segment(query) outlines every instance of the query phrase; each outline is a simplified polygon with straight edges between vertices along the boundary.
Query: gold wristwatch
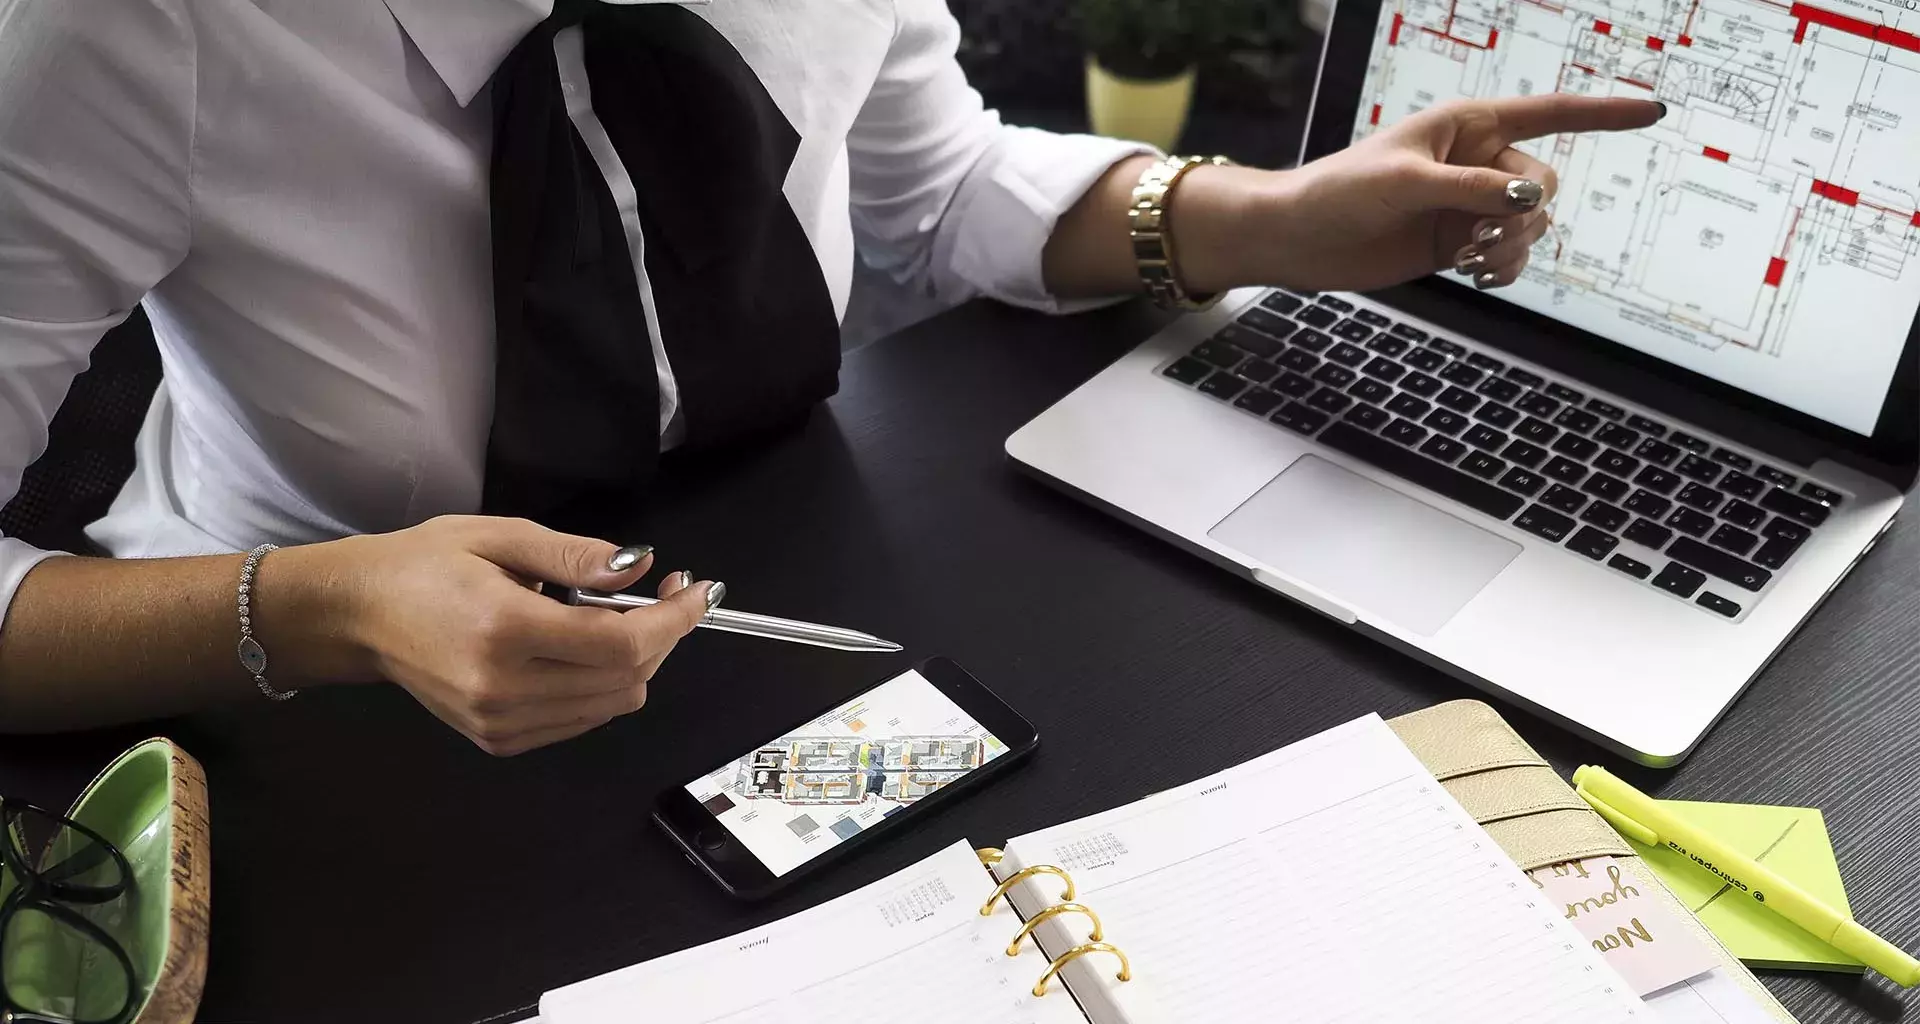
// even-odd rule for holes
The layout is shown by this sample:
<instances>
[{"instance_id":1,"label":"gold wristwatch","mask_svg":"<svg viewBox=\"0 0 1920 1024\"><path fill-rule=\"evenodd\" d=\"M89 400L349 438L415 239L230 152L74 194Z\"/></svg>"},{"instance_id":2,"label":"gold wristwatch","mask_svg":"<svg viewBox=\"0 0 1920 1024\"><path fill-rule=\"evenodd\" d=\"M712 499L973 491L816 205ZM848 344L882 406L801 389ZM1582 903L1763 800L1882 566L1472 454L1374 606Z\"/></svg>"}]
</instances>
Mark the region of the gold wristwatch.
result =
<instances>
[{"instance_id":1,"label":"gold wristwatch","mask_svg":"<svg viewBox=\"0 0 1920 1024\"><path fill-rule=\"evenodd\" d=\"M1133 251L1142 285L1158 306L1169 309L1203 310L1218 302L1221 294L1193 297L1185 289L1180 279L1178 259L1172 243L1169 204L1175 188L1187 172L1198 166L1228 166L1233 163L1226 157L1171 156L1161 159L1145 170L1133 191L1128 215Z\"/></svg>"}]
</instances>

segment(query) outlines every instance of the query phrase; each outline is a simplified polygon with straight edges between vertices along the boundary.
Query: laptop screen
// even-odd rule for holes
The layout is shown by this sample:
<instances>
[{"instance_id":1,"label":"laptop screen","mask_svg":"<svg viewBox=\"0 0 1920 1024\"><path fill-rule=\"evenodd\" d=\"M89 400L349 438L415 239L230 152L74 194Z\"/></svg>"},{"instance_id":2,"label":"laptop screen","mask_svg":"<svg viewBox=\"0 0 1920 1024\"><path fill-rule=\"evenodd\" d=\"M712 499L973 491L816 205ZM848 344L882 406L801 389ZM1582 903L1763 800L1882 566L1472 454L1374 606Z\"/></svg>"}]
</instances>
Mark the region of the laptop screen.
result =
<instances>
[{"instance_id":1,"label":"laptop screen","mask_svg":"<svg viewBox=\"0 0 1920 1024\"><path fill-rule=\"evenodd\" d=\"M1557 169L1561 189L1552 210L1556 226L1539 245L1519 282L1489 294L1860 434L1873 435L1920 304L1920 13L1880 0L1818 0L1818 5L1760 0L1617 4L1604 0L1383 0L1353 132L1356 141L1424 108L1450 100L1560 92L1663 100L1671 111L1657 126L1633 133L1543 139L1518 146Z\"/></svg>"}]
</instances>

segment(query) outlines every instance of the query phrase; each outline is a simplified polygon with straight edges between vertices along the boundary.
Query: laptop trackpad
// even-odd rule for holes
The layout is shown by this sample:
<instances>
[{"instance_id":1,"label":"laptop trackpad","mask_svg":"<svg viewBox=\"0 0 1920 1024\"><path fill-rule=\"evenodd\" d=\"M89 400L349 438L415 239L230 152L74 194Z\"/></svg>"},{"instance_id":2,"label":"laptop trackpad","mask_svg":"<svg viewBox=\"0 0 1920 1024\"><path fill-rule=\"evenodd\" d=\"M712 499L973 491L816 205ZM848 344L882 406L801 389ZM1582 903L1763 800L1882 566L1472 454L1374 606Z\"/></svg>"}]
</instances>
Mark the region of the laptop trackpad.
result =
<instances>
[{"instance_id":1,"label":"laptop trackpad","mask_svg":"<svg viewBox=\"0 0 1920 1024\"><path fill-rule=\"evenodd\" d=\"M1304 455L1208 532L1209 536L1288 576L1307 583L1359 611L1378 616L1420 635L1433 635L1520 553L1520 545L1310 454Z\"/></svg>"}]
</instances>

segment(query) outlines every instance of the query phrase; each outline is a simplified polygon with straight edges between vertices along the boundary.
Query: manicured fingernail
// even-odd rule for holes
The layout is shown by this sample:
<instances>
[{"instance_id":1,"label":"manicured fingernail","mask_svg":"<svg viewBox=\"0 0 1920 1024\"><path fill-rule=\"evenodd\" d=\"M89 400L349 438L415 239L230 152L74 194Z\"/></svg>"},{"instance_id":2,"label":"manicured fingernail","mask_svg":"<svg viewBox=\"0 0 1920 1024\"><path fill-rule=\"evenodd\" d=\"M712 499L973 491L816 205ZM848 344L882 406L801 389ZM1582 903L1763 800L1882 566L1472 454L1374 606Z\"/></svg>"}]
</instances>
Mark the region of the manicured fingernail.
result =
<instances>
[{"instance_id":1,"label":"manicured fingernail","mask_svg":"<svg viewBox=\"0 0 1920 1024\"><path fill-rule=\"evenodd\" d=\"M1658 120L1664 120L1669 111L1668 105L1660 101L1655 101L1655 104L1658 109Z\"/></svg>"},{"instance_id":2,"label":"manicured fingernail","mask_svg":"<svg viewBox=\"0 0 1920 1024\"><path fill-rule=\"evenodd\" d=\"M1515 209L1525 211L1537 207L1544 198L1544 188L1540 183L1526 179L1513 179L1507 185L1505 191L1508 201Z\"/></svg>"},{"instance_id":3,"label":"manicured fingernail","mask_svg":"<svg viewBox=\"0 0 1920 1024\"><path fill-rule=\"evenodd\" d=\"M622 547L615 551L609 559L607 565L608 570L616 573L623 572L631 568L653 552L653 548L649 545Z\"/></svg>"},{"instance_id":4,"label":"manicured fingernail","mask_svg":"<svg viewBox=\"0 0 1920 1024\"><path fill-rule=\"evenodd\" d=\"M722 582L715 581L708 584L707 591L705 596L706 606L709 611L719 606L726 596L726 585Z\"/></svg>"},{"instance_id":5,"label":"manicured fingernail","mask_svg":"<svg viewBox=\"0 0 1920 1024\"><path fill-rule=\"evenodd\" d=\"M1498 275L1493 272L1486 272L1478 275L1474 280L1475 286L1481 290L1486 290L1494 287L1497 283Z\"/></svg>"},{"instance_id":6,"label":"manicured fingernail","mask_svg":"<svg viewBox=\"0 0 1920 1024\"><path fill-rule=\"evenodd\" d=\"M1458 258L1455 265L1456 272L1464 276L1470 276L1487 263L1486 257L1481 253L1469 250Z\"/></svg>"},{"instance_id":7,"label":"manicured fingernail","mask_svg":"<svg viewBox=\"0 0 1920 1024\"><path fill-rule=\"evenodd\" d=\"M693 581L693 577L689 570L680 570L676 575L677 582L676 591L683 589L692 585Z\"/></svg>"},{"instance_id":8,"label":"manicured fingernail","mask_svg":"<svg viewBox=\"0 0 1920 1024\"><path fill-rule=\"evenodd\" d=\"M1498 243L1504 236L1504 226L1493 223L1488 223L1483 225L1476 231L1475 238L1476 243L1482 247L1489 247Z\"/></svg>"}]
</instances>

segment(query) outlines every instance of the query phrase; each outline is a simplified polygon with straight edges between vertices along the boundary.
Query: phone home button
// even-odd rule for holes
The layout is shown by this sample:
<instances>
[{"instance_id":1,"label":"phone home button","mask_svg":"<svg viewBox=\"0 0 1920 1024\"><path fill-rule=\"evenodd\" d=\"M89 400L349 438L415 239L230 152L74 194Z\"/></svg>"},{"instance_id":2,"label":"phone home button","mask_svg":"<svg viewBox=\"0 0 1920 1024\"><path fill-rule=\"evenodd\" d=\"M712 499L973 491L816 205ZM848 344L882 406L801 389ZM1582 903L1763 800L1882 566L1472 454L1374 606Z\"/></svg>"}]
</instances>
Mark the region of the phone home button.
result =
<instances>
[{"instance_id":1,"label":"phone home button","mask_svg":"<svg viewBox=\"0 0 1920 1024\"><path fill-rule=\"evenodd\" d=\"M696 843L703 849L709 851L717 851L728 843L728 835L723 829L712 828L701 831L696 837Z\"/></svg>"}]
</instances>

